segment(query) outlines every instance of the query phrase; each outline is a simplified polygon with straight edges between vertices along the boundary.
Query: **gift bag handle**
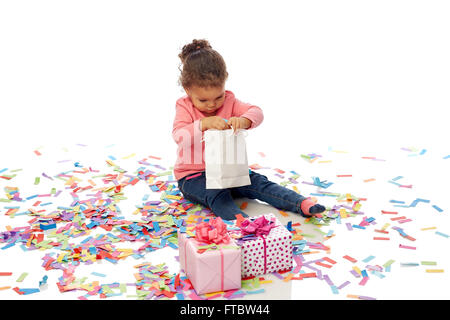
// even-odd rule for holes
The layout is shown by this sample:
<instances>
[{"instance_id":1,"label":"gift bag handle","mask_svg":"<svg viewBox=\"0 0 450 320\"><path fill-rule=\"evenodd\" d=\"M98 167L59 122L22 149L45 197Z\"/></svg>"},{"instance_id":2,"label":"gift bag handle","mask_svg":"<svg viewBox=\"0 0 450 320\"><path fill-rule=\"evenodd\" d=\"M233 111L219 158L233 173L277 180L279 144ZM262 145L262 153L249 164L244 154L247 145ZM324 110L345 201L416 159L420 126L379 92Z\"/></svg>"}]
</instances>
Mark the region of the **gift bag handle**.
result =
<instances>
[{"instance_id":1,"label":"gift bag handle","mask_svg":"<svg viewBox=\"0 0 450 320\"><path fill-rule=\"evenodd\" d=\"M237 130L235 134L233 130L230 131L230 134L228 134L228 138L229 137L233 135L243 134L244 138L248 136L248 134L247 130L243 129L238 129L240 130ZM205 142L204 137L202 137L203 138L199 141L201 142ZM228 121L228 120L223 118L227 123Z\"/></svg>"}]
</instances>

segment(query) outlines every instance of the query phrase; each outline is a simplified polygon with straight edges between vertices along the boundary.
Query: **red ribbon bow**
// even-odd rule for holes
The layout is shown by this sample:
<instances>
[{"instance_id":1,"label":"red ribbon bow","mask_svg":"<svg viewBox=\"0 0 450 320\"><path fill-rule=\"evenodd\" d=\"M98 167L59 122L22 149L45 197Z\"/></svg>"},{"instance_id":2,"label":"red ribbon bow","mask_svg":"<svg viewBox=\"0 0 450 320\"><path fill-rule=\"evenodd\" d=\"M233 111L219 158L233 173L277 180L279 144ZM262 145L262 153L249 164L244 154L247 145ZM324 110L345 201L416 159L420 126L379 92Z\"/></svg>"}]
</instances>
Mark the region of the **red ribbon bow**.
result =
<instances>
[{"instance_id":1,"label":"red ribbon bow","mask_svg":"<svg viewBox=\"0 0 450 320\"><path fill-rule=\"evenodd\" d=\"M263 216L260 217L252 221L249 219L244 220L241 224L240 228L242 232L243 235L255 234L255 236L269 235L271 229L275 227L275 224L268 220Z\"/></svg>"},{"instance_id":2,"label":"red ribbon bow","mask_svg":"<svg viewBox=\"0 0 450 320\"><path fill-rule=\"evenodd\" d=\"M218 244L223 244L221 243L228 244L230 241L230 237L227 231L226 225L219 216L218 218L211 219L207 222L203 222L197 225L195 230L195 234L196 240L200 242L204 242L209 244L213 243Z\"/></svg>"}]
</instances>

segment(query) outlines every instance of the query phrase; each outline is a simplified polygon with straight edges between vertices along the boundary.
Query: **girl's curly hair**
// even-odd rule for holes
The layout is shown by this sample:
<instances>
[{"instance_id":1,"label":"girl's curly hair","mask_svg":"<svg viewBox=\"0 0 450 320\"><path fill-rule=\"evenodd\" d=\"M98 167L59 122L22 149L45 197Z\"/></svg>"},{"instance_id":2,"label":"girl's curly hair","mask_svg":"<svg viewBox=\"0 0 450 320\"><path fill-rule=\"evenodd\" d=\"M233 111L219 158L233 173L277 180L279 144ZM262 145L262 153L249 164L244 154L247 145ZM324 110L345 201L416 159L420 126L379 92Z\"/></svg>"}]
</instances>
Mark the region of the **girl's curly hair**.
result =
<instances>
[{"instance_id":1,"label":"girl's curly hair","mask_svg":"<svg viewBox=\"0 0 450 320\"><path fill-rule=\"evenodd\" d=\"M179 83L185 88L190 88L194 86L205 88L208 87L218 87L223 86L228 77L228 73L226 69L226 65L222 56L212 48L208 41L203 39L200 40L194 39L191 43L184 45L180 54L178 55L182 62L183 68L178 68L181 72L179 79Z\"/></svg>"}]
</instances>

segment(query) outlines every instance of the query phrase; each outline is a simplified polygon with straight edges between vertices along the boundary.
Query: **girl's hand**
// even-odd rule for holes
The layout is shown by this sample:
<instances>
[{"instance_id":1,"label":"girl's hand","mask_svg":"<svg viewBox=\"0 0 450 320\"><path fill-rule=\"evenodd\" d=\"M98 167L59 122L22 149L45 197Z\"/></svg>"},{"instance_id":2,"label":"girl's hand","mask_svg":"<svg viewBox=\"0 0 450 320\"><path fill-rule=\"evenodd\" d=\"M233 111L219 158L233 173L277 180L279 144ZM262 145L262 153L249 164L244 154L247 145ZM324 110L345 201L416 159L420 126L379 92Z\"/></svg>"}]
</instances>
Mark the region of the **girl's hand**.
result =
<instances>
[{"instance_id":1,"label":"girl's hand","mask_svg":"<svg viewBox=\"0 0 450 320\"><path fill-rule=\"evenodd\" d=\"M210 129L215 129L222 130L229 129L231 128L229 124L223 119L220 117L216 116L213 116L209 117L201 118L202 130L203 131Z\"/></svg>"},{"instance_id":2,"label":"girl's hand","mask_svg":"<svg viewBox=\"0 0 450 320\"><path fill-rule=\"evenodd\" d=\"M248 119L244 117L231 117L228 122L228 124L232 127L233 127L235 133L238 129L247 129L251 126L252 122Z\"/></svg>"}]
</instances>

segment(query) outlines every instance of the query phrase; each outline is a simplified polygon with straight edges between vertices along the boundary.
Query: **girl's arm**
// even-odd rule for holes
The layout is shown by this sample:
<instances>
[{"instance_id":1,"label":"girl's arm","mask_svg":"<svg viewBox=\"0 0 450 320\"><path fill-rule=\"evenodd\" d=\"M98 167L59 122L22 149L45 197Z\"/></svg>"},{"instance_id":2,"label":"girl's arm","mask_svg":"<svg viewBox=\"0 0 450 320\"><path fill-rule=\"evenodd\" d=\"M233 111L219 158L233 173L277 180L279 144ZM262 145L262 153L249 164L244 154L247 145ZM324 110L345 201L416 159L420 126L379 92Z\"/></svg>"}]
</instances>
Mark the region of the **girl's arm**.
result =
<instances>
[{"instance_id":1,"label":"girl's arm","mask_svg":"<svg viewBox=\"0 0 450 320\"><path fill-rule=\"evenodd\" d=\"M235 121L239 121L240 125L239 128L250 129L255 128L261 124L264 118L262 109L257 106L247 103L245 103L237 99L236 98L233 107L232 118L230 118L230 122ZM234 117L242 119L239 120L232 120ZM247 124L249 126L246 128Z\"/></svg>"},{"instance_id":2,"label":"girl's arm","mask_svg":"<svg viewBox=\"0 0 450 320\"><path fill-rule=\"evenodd\" d=\"M176 107L176 113L173 125L172 135L176 143L178 144L182 143L186 147L194 144L194 141L200 142L202 138L202 132L200 129L200 119L194 121L189 109L185 104L181 102L177 102Z\"/></svg>"}]
</instances>

